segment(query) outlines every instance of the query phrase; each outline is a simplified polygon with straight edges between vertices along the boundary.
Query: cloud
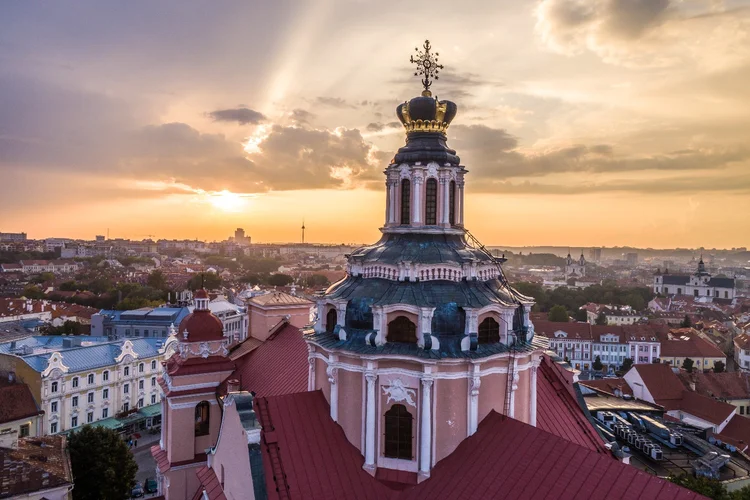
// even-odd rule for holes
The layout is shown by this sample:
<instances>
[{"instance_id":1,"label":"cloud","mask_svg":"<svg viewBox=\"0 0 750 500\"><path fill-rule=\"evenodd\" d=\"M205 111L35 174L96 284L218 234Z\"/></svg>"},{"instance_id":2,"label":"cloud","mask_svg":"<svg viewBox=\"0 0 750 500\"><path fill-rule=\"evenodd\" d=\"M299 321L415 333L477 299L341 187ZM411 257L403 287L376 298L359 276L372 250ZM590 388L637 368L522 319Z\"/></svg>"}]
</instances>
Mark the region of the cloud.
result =
<instances>
[{"instance_id":1,"label":"cloud","mask_svg":"<svg viewBox=\"0 0 750 500\"><path fill-rule=\"evenodd\" d=\"M379 122L375 122L369 123L366 127L367 130L371 132L378 132L382 131L386 129L394 129L401 128L402 124L396 120L392 122L384 123Z\"/></svg>"},{"instance_id":2,"label":"cloud","mask_svg":"<svg viewBox=\"0 0 750 500\"><path fill-rule=\"evenodd\" d=\"M317 103L323 105L341 109L350 108L354 108L355 106L349 103L344 99L339 97L324 97L317 97L316 100Z\"/></svg>"},{"instance_id":3,"label":"cloud","mask_svg":"<svg viewBox=\"0 0 750 500\"><path fill-rule=\"evenodd\" d=\"M746 43L746 33L750 19L747 9L730 9L707 2L699 4L674 0L540 0L535 11L537 33L547 47L562 54L573 55L589 51L597 55L607 63L635 67L667 67L694 61L704 66L731 65L748 58L748 49L742 48Z\"/></svg>"},{"instance_id":4,"label":"cloud","mask_svg":"<svg viewBox=\"0 0 750 500\"><path fill-rule=\"evenodd\" d=\"M214 121L227 122L235 122L242 125L253 124L257 124L266 120L266 117L261 113L245 107L217 110L207 113Z\"/></svg>"},{"instance_id":5,"label":"cloud","mask_svg":"<svg viewBox=\"0 0 750 500\"><path fill-rule=\"evenodd\" d=\"M292 121L298 124L309 124L316 116L315 114L310 112L306 110L297 108L292 110L290 114L290 117Z\"/></svg>"},{"instance_id":6,"label":"cloud","mask_svg":"<svg viewBox=\"0 0 750 500\"><path fill-rule=\"evenodd\" d=\"M721 169L750 160L750 149L743 146L684 149L660 154L642 155L620 155L613 146L608 144L573 144L565 146L533 149L520 149L518 139L502 129L496 129L481 125L454 125L449 130L449 142L460 154L463 162L479 179L493 181L524 177L540 177L561 173L602 173L648 171L692 171Z\"/></svg>"}]
</instances>

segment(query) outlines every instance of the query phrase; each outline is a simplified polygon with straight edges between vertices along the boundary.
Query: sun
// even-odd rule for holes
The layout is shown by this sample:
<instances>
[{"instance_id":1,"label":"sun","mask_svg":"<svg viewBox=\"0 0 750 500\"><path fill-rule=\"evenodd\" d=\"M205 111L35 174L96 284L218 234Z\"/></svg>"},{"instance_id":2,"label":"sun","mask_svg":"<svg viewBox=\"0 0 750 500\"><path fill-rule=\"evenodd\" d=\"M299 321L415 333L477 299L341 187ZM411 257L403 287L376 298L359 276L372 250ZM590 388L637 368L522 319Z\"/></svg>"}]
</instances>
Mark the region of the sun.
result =
<instances>
[{"instance_id":1,"label":"sun","mask_svg":"<svg viewBox=\"0 0 750 500\"><path fill-rule=\"evenodd\" d=\"M216 192L208 195L209 202L216 208L226 212L239 212L245 205L245 200L243 196L239 194L231 192L227 190Z\"/></svg>"}]
</instances>

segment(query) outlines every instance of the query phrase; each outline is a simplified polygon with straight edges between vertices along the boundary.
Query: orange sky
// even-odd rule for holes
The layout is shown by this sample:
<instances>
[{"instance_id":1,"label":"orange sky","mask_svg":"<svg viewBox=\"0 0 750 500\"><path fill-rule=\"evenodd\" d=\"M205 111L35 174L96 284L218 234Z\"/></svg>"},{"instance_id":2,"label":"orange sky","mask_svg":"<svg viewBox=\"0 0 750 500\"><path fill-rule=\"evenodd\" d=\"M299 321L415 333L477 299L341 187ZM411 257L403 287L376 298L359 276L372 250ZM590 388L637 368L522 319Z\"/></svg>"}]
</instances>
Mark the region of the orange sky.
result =
<instances>
[{"instance_id":1,"label":"orange sky","mask_svg":"<svg viewBox=\"0 0 750 500\"><path fill-rule=\"evenodd\" d=\"M209 6L176 2L127 8L89 4L85 24L78 9L68 6L0 5L0 167L3 173L0 231L25 231L32 237L64 236L90 239L96 234L139 239L146 237L224 239L240 226L256 241L298 241L303 217L309 242L370 242L377 239L384 212L383 170L404 139L403 129L395 122L394 106L420 92L419 80L410 76L409 54L428 36L446 68L433 89L437 96L455 101L460 110L447 135L467 168L466 226L487 245L523 245L681 247L750 247L750 115L746 112L750 103L750 13L740 1L658 0L651 2L548 0L533 2L474 1L469 8L444 0L434 2L435 16L424 33L414 32L410 4L323 0L286 3Z\"/></svg>"}]
</instances>

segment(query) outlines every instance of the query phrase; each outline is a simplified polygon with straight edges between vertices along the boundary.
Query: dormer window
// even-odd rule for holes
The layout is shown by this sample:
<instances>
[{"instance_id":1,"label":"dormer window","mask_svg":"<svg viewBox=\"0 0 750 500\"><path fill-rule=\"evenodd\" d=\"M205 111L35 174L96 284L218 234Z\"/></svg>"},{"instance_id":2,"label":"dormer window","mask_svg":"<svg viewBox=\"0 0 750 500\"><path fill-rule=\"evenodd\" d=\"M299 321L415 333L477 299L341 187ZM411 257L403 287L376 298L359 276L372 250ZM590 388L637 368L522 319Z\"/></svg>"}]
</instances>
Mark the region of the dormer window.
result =
<instances>
[{"instance_id":1,"label":"dormer window","mask_svg":"<svg viewBox=\"0 0 750 500\"><path fill-rule=\"evenodd\" d=\"M399 316L391 321L388 325L387 341L390 342L417 343L416 330L416 325L405 316Z\"/></svg>"},{"instance_id":2,"label":"dormer window","mask_svg":"<svg viewBox=\"0 0 750 500\"><path fill-rule=\"evenodd\" d=\"M500 341L499 330L499 323L491 317L488 317L479 324L478 331L478 343L481 344L496 343Z\"/></svg>"}]
</instances>

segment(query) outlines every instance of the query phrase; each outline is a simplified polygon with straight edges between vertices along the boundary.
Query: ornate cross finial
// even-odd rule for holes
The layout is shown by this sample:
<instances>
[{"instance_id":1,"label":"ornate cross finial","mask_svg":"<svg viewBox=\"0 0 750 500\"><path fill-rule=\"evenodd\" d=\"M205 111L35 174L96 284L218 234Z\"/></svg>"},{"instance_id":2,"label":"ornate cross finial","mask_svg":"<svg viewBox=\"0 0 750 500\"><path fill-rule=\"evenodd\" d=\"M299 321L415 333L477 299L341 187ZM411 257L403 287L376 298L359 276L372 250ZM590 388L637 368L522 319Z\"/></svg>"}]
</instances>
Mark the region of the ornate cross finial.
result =
<instances>
[{"instance_id":1,"label":"ornate cross finial","mask_svg":"<svg viewBox=\"0 0 750 500\"><path fill-rule=\"evenodd\" d=\"M429 40L426 40L423 45L423 51L420 51L418 47L415 49L417 56L411 56L410 62L417 65L417 69L414 74L416 76L423 76L422 83L424 87L423 95L428 97L432 95L430 89L432 82L431 78L439 79L439 71L443 69L443 65L438 64L438 59L439 53L435 52L434 54L430 54L431 46Z\"/></svg>"}]
</instances>

